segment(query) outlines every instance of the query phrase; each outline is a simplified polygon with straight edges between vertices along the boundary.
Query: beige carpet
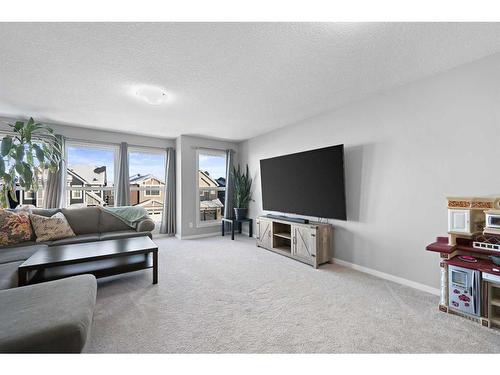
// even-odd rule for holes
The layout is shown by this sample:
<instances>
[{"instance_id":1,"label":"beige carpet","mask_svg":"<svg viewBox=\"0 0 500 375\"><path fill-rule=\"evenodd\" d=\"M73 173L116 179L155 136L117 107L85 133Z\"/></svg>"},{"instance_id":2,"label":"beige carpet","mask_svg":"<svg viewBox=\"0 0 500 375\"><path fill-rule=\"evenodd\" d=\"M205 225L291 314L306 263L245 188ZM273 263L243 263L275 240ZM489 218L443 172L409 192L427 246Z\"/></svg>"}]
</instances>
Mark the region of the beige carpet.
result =
<instances>
[{"instance_id":1,"label":"beige carpet","mask_svg":"<svg viewBox=\"0 0 500 375\"><path fill-rule=\"evenodd\" d=\"M182 241L171 238L156 239L160 249L159 285L153 287L149 270L107 279L100 280L92 337L86 352L229 353L342 353L500 352L500 333L480 326L462 318L439 312L437 308L438 297L335 265L326 265L318 270L256 247L253 240L238 235L235 241L219 237Z\"/></svg>"}]
</instances>

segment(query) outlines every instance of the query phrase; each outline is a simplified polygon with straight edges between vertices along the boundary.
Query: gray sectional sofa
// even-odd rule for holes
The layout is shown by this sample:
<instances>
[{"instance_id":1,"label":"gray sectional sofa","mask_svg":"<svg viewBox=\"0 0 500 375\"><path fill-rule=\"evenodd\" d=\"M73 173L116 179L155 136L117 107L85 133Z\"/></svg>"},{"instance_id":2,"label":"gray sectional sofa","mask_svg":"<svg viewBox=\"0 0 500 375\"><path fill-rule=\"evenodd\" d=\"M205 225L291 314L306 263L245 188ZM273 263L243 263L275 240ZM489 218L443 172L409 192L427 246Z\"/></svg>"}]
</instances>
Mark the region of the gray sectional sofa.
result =
<instances>
[{"instance_id":1,"label":"gray sectional sofa","mask_svg":"<svg viewBox=\"0 0 500 375\"><path fill-rule=\"evenodd\" d=\"M4 290L0 290L0 353L81 353L90 334L96 298L96 278L92 275L82 275L64 279Z\"/></svg>"},{"instance_id":2,"label":"gray sectional sofa","mask_svg":"<svg viewBox=\"0 0 500 375\"><path fill-rule=\"evenodd\" d=\"M51 216L58 212L62 212L65 216L76 235L77 236L54 241L49 241L41 243L33 241L25 242L13 246L5 247L0 247L0 290L15 287L17 286L17 268L21 264L43 246L51 246L67 244L89 242L113 239L133 237L147 235L151 237L151 233L154 229L155 225L151 219L146 219L138 223L137 228L133 229L113 215L97 207L83 207L85 208L51 209L33 209L32 213L45 216Z\"/></svg>"},{"instance_id":3,"label":"gray sectional sofa","mask_svg":"<svg viewBox=\"0 0 500 375\"><path fill-rule=\"evenodd\" d=\"M17 268L28 258L43 247L142 236L146 235L150 236L155 226L152 220L146 219L138 223L136 229L132 228L113 215L97 207L87 207L83 208L59 209L32 209L34 214L51 216L60 211L65 215L76 236L59 240L41 243L33 241L21 243L15 246L0 247L0 353L11 353L46 352L57 353L68 352L77 353L82 351L89 335L95 303L97 282L93 275L82 275L28 286L18 287Z\"/></svg>"}]
</instances>

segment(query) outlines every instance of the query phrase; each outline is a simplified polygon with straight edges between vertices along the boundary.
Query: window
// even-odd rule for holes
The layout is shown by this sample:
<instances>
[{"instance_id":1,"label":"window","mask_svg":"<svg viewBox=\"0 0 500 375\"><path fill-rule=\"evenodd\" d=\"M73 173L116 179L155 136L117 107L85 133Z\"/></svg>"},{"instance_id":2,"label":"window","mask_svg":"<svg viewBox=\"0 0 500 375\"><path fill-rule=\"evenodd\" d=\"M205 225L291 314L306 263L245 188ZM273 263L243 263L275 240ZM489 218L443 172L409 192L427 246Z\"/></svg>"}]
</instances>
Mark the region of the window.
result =
<instances>
[{"instance_id":1,"label":"window","mask_svg":"<svg viewBox=\"0 0 500 375\"><path fill-rule=\"evenodd\" d=\"M35 195L33 191L25 191L24 194L24 199L28 200L32 200L35 199Z\"/></svg>"},{"instance_id":2,"label":"window","mask_svg":"<svg viewBox=\"0 0 500 375\"><path fill-rule=\"evenodd\" d=\"M15 192L16 200L13 200L10 196L8 197L9 207L14 208L20 205L29 205L37 207L43 207L43 188L42 179L46 181L47 175L45 170L45 172L39 169L40 178L38 182L39 184L39 188L37 192L32 191L26 191L18 184L16 184ZM6 133L0 132L0 141L7 135L12 135L12 133ZM35 157L34 162L36 167L40 166L39 165L38 161ZM5 169L7 170L12 166L7 162ZM3 185L3 180L0 179L0 185Z\"/></svg>"},{"instance_id":3,"label":"window","mask_svg":"<svg viewBox=\"0 0 500 375\"><path fill-rule=\"evenodd\" d=\"M145 195L146 196L160 196L161 192L153 186L149 185L150 186L146 186Z\"/></svg>"},{"instance_id":4,"label":"window","mask_svg":"<svg viewBox=\"0 0 500 375\"><path fill-rule=\"evenodd\" d=\"M81 190L72 190L71 193L71 199L82 199L83 195Z\"/></svg>"},{"instance_id":5,"label":"window","mask_svg":"<svg viewBox=\"0 0 500 375\"><path fill-rule=\"evenodd\" d=\"M220 222L224 214L225 187L226 177L226 158L225 151L197 150L197 188L198 192L197 197L197 208L198 206L197 223L198 226L214 225Z\"/></svg>"},{"instance_id":6,"label":"window","mask_svg":"<svg viewBox=\"0 0 500 375\"><path fill-rule=\"evenodd\" d=\"M161 222L164 205L166 152L160 149L140 148L129 148L129 166L130 188L130 204L144 207L152 219L157 223Z\"/></svg>"},{"instance_id":7,"label":"window","mask_svg":"<svg viewBox=\"0 0 500 375\"><path fill-rule=\"evenodd\" d=\"M113 145L100 145L87 143L71 142L67 142L67 169L66 186L67 190L66 199L66 206L70 207L87 206L114 206L115 187L114 182L115 164L118 153L118 147Z\"/></svg>"}]
</instances>

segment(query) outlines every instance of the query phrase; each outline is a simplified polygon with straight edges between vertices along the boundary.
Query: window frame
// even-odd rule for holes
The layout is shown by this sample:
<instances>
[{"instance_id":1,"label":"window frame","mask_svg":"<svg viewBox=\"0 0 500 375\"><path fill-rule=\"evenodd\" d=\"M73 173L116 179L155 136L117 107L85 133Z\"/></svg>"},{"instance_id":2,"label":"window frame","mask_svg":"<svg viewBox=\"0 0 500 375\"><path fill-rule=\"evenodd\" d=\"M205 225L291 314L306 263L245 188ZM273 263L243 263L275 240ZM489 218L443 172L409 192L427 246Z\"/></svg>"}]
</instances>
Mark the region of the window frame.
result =
<instances>
[{"instance_id":1,"label":"window frame","mask_svg":"<svg viewBox=\"0 0 500 375\"><path fill-rule=\"evenodd\" d=\"M105 143L86 141L68 139L65 143L65 151L66 167L65 180L63 192L65 199L65 207L70 207L68 199L71 199L70 196L73 191L82 191L82 197L84 191L94 192L98 190L99 192L112 191L114 196L116 197L117 188L115 182L117 179L119 156L119 145L111 143ZM86 187L82 186L78 186L72 187L68 186L68 174L67 169L69 169L68 161L69 151L68 153L70 147L76 147L96 149L112 151L114 155L113 160L113 186L109 186L97 188L93 186ZM77 199L82 199L80 198L74 198Z\"/></svg>"},{"instance_id":2,"label":"window frame","mask_svg":"<svg viewBox=\"0 0 500 375\"><path fill-rule=\"evenodd\" d=\"M203 191L203 192L212 190L219 191L226 191L226 187L213 187L201 188L199 185L199 165L200 155L222 156L226 159L226 152L223 150L215 150L211 149L197 148L196 151L196 157L195 180L196 191L195 194L196 204L195 208L196 226L198 228L217 226L221 224L221 220L208 220L204 221L200 220L200 192ZM227 159L226 161L226 176L227 174Z\"/></svg>"},{"instance_id":3,"label":"window frame","mask_svg":"<svg viewBox=\"0 0 500 375\"><path fill-rule=\"evenodd\" d=\"M140 185L136 187L130 187L130 191L143 191L145 196L149 196L156 197L162 194L165 194L167 184L165 180L163 186L159 185ZM166 150L156 148L137 146L129 146L128 150L129 166L130 164L130 152L147 153L161 155L163 155L165 163L164 168L166 168L167 159ZM161 193L159 195L152 195L146 194L146 190L157 190ZM130 173L130 165L129 167L129 175ZM166 181L166 175L165 178Z\"/></svg>"},{"instance_id":4,"label":"window frame","mask_svg":"<svg viewBox=\"0 0 500 375\"><path fill-rule=\"evenodd\" d=\"M165 202L166 190L167 186L166 175L164 177L164 185L146 185L138 184L138 186L129 186L130 192L143 192L144 196L150 199L155 199L161 202L162 205L161 208L153 208L154 213L161 214L165 209ZM129 170L129 177L130 175L130 153L142 153L151 154L162 155L164 159L164 163L163 167L166 171L167 157L167 153L166 149L143 146L130 146L130 144L128 148ZM148 194L148 191L152 191L153 189L159 193L156 195ZM157 176L160 180L162 176ZM159 228L159 224L157 227Z\"/></svg>"},{"instance_id":5,"label":"window frame","mask_svg":"<svg viewBox=\"0 0 500 375\"><path fill-rule=\"evenodd\" d=\"M83 197L83 192L84 191L71 188L70 190L71 198L72 199L82 199ZM79 196L75 196L75 193L79 193Z\"/></svg>"}]
</instances>

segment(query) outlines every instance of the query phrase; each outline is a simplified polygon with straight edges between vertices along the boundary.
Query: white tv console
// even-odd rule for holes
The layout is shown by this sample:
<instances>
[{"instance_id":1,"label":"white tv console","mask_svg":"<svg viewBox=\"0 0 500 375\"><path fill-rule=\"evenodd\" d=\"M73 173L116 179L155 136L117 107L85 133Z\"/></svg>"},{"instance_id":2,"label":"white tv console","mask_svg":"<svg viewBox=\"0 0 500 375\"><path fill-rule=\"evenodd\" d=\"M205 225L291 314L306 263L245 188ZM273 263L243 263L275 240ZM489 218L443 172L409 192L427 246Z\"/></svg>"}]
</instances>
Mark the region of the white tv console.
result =
<instances>
[{"instance_id":1,"label":"white tv console","mask_svg":"<svg viewBox=\"0 0 500 375\"><path fill-rule=\"evenodd\" d=\"M333 236L333 228L331 224L314 222L310 222L306 224L293 222L285 220L261 216L256 219L256 226L257 246L297 260L310 265L317 269L320 264L329 262L332 258Z\"/></svg>"}]
</instances>

